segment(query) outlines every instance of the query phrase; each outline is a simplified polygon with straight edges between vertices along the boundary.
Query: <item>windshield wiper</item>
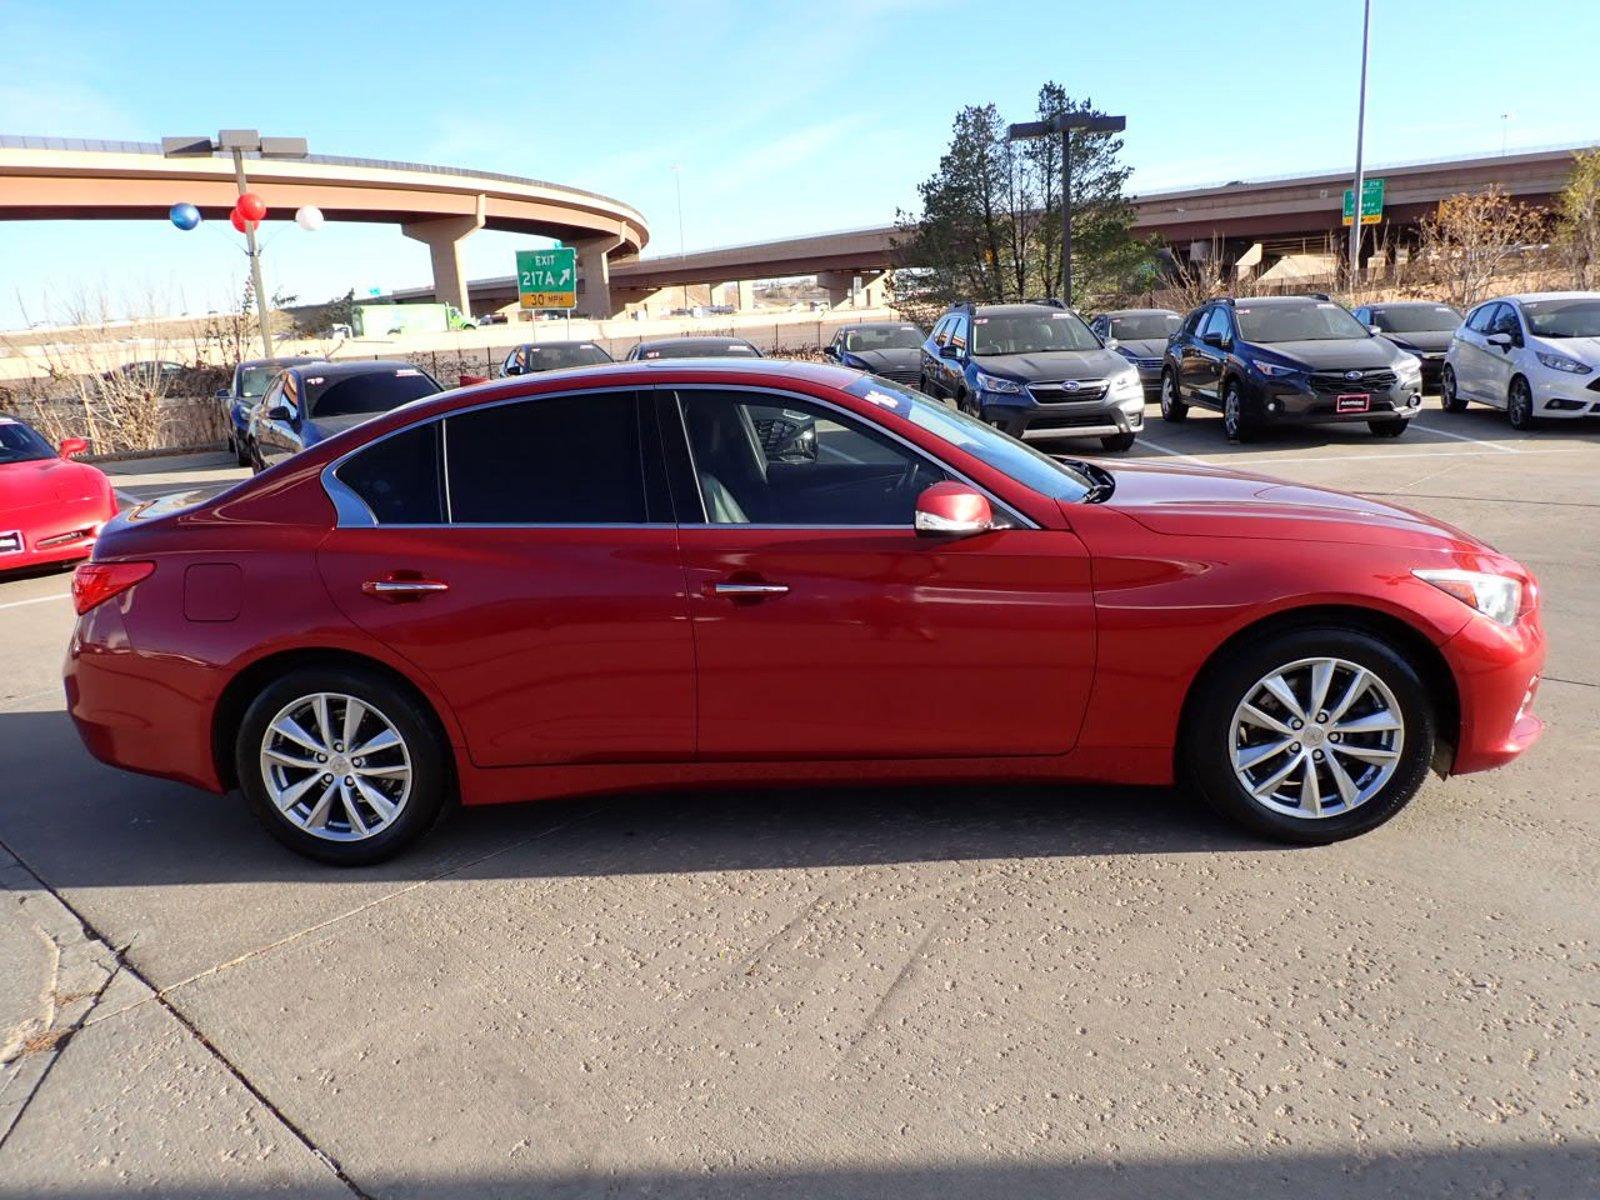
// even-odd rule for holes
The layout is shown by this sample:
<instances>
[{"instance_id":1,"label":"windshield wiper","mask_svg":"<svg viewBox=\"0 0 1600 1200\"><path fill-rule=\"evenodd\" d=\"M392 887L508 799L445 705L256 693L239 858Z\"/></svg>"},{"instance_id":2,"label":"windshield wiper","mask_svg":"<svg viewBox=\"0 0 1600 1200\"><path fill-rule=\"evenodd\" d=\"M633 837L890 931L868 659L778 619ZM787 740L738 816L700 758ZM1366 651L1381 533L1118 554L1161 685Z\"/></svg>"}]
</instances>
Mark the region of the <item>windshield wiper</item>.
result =
<instances>
[{"instance_id":1,"label":"windshield wiper","mask_svg":"<svg viewBox=\"0 0 1600 1200\"><path fill-rule=\"evenodd\" d=\"M1108 499L1115 490L1116 485L1114 476L1107 470L1086 460L1059 458L1058 461L1088 478L1091 484L1082 499L1082 503L1098 503Z\"/></svg>"}]
</instances>

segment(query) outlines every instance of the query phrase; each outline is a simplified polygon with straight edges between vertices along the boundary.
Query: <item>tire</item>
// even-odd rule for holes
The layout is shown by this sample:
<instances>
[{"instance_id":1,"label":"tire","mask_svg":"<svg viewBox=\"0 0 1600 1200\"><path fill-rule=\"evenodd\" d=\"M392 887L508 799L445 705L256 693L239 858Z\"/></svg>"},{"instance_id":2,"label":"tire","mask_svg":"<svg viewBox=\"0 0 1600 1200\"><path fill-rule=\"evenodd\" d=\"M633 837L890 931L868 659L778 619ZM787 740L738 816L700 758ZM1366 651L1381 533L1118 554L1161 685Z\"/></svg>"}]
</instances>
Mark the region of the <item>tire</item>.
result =
<instances>
[{"instance_id":1,"label":"tire","mask_svg":"<svg viewBox=\"0 0 1600 1200\"><path fill-rule=\"evenodd\" d=\"M1522 432L1530 432L1538 428L1538 421L1533 414L1531 387L1525 378L1519 375L1513 378L1509 386L1507 397L1507 417L1512 428Z\"/></svg>"},{"instance_id":2,"label":"tire","mask_svg":"<svg viewBox=\"0 0 1600 1200\"><path fill-rule=\"evenodd\" d=\"M266 685L246 709L235 740L235 765L240 787L252 812L276 840L305 857L340 866L366 865L387 859L424 834L436 821L452 788L447 745L431 713L403 689L378 672L347 667L305 667L289 671ZM364 711L356 726L356 739L364 744L391 733L399 743L342 761L348 750L340 740L348 710L340 700L354 698ZM276 722L282 729L285 716L327 752L325 760L314 760L315 752L299 741L268 729ZM323 737L315 717L315 696L326 696L330 739ZM304 771L267 756L268 749L306 760L313 770ZM342 777L318 774L320 761L352 772ZM364 797L374 794L393 807L389 815ZM275 797L302 797L280 808ZM313 832L321 805L321 832ZM373 826L370 833L359 828L357 821Z\"/></svg>"},{"instance_id":3,"label":"tire","mask_svg":"<svg viewBox=\"0 0 1600 1200\"><path fill-rule=\"evenodd\" d=\"M1173 423L1181 422L1187 418L1190 407L1179 398L1176 374L1169 369L1162 372L1160 399L1161 413L1164 420Z\"/></svg>"},{"instance_id":4,"label":"tire","mask_svg":"<svg viewBox=\"0 0 1600 1200\"><path fill-rule=\"evenodd\" d=\"M1455 373L1451 365L1447 364L1442 368L1441 379L1440 402L1443 410L1450 413L1461 413L1467 410L1468 402L1459 395Z\"/></svg>"},{"instance_id":5,"label":"tire","mask_svg":"<svg viewBox=\"0 0 1600 1200\"><path fill-rule=\"evenodd\" d=\"M1412 665L1386 641L1366 632L1334 625L1293 629L1244 644L1202 674L1181 737L1181 763L1209 806L1254 832L1275 840L1303 844L1325 844L1365 833L1391 819L1412 799L1426 778L1434 752L1436 717L1426 689ZM1263 685L1280 670L1302 714L1297 717ZM1332 662L1321 712L1310 706L1319 662ZM1336 732L1343 722L1383 723L1397 714L1400 729ZM1358 671L1366 672L1369 681L1341 716L1337 712ZM1241 716L1248 700L1260 704L1255 713L1280 725L1275 731ZM1256 750L1255 760L1235 769L1235 753ZM1306 767L1314 770L1317 783L1308 787ZM1314 733L1323 748L1314 750L1307 744ZM1318 722L1318 716L1337 716L1337 721ZM1342 771L1349 791L1336 778Z\"/></svg>"},{"instance_id":6,"label":"tire","mask_svg":"<svg viewBox=\"0 0 1600 1200\"><path fill-rule=\"evenodd\" d=\"M1391 419L1387 420L1371 420L1367 422L1369 430L1375 437L1397 438L1405 432L1409 423L1406 419Z\"/></svg>"},{"instance_id":7,"label":"tire","mask_svg":"<svg viewBox=\"0 0 1600 1200\"><path fill-rule=\"evenodd\" d=\"M1239 443L1247 443L1253 441L1256 435L1255 427L1243 410L1243 397L1237 382L1231 381L1225 385L1223 399L1224 421L1224 430L1230 442Z\"/></svg>"},{"instance_id":8,"label":"tire","mask_svg":"<svg viewBox=\"0 0 1600 1200\"><path fill-rule=\"evenodd\" d=\"M1127 432L1100 438L1103 449L1107 452L1123 452L1132 448L1136 440L1136 434L1132 432Z\"/></svg>"},{"instance_id":9,"label":"tire","mask_svg":"<svg viewBox=\"0 0 1600 1200\"><path fill-rule=\"evenodd\" d=\"M237 439L230 438L230 447L233 451L238 465L242 467L252 467L253 463L250 455Z\"/></svg>"}]
</instances>

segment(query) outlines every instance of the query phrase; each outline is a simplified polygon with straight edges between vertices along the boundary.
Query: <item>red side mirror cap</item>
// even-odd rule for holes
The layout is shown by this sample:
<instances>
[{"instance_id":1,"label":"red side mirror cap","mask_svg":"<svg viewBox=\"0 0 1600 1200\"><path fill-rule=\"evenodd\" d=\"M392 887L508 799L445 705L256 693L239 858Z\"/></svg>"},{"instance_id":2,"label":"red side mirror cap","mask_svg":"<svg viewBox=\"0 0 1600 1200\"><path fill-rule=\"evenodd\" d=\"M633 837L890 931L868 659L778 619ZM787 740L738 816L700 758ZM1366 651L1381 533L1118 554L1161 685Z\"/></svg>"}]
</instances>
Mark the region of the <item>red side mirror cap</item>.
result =
<instances>
[{"instance_id":1,"label":"red side mirror cap","mask_svg":"<svg viewBox=\"0 0 1600 1200\"><path fill-rule=\"evenodd\" d=\"M918 496L914 518L914 528L919 535L953 537L967 536L988 531L994 527L992 508L986 496L968 484L947 480L931 485Z\"/></svg>"},{"instance_id":2,"label":"red side mirror cap","mask_svg":"<svg viewBox=\"0 0 1600 1200\"><path fill-rule=\"evenodd\" d=\"M85 453L89 450L89 442L85 439L80 437L66 438L61 442L58 449L59 455L63 458L73 458Z\"/></svg>"}]
</instances>

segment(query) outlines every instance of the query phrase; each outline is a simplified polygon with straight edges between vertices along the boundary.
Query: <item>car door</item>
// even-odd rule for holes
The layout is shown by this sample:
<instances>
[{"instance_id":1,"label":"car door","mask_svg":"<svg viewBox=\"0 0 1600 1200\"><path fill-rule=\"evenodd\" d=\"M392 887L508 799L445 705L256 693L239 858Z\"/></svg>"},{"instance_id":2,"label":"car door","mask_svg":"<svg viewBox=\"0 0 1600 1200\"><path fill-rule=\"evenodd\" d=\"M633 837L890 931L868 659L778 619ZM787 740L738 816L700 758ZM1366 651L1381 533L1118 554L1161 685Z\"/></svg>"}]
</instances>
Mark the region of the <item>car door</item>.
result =
<instances>
[{"instance_id":1,"label":"car door","mask_svg":"<svg viewBox=\"0 0 1600 1200\"><path fill-rule=\"evenodd\" d=\"M1526 344L1519 316L1515 307L1506 301L1497 305L1488 327L1482 350L1483 371L1481 381L1483 398L1500 407L1507 407L1510 382L1516 370L1518 353ZM1492 340L1498 335L1510 339L1509 344L1499 345Z\"/></svg>"},{"instance_id":2,"label":"car door","mask_svg":"<svg viewBox=\"0 0 1600 1200\"><path fill-rule=\"evenodd\" d=\"M815 399L755 390L696 387L661 390L662 429L677 425L683 449L670 452L697 661L698 753L704 759L927 758L1059 754L1073 746L1091 683L1095 634L1088 554L1073 533L1016 526L960 540L918 536L911 525L917 494L949 473L932 459L842 410ZM819 453L809 462L769 462L752 434L750 410L775 404L807 413L814 422Z\"/></svg>"},{"instance_id":3,"label":"car door","mask_svg":"<svg viewBox=\"0 0 1600 1200\"><path fill-rule=\"evenodd\" d=\"M277 379L260 402L255 423L255 450L263 468L270 468L301 449L300 425L304 417L297 376L292 372L284 372Z\"/></svg>"},{"instance_id":4,"label":"car door","mask_svg":"<svg viewBox=\"0 0 1600 1200\"><path fill-rule=\"evenodd\" d=\"M632 391L591 391L482 405L393 435L362 450L335 469L336 485L359 498L339 506L344 519L319 550L319 566L334 601L351 620L406 658L437 687L460 723L471 760L481 767L687 760L693 753L694 655L679 552L653 418Z\"/></svg>"},{"instance_id":5,"label":"car door","mask_svg":"<svg viewBox=\"0 0 1600 1200\"><path fill-rule=\"evenodd\" d=\"M1212 305L1197 327L1195 337L1185 343L1181 367L1184 390L1189 396L1213 405L1217 404L1217 388L1226 351L1220 347L1209 344L1205 339L1209 336L1218 336L1226 343L1229 332L1228 315L1223 305Z\"/></svg>"},{"instance_id":6,"label":"car door","mask_svg":"<svg viewBox=\"0 0 1600 1200\"><path fill-rule=\"evenodd\" d=\"M1491 349L1486 342L1489 326L1500 305L1490 301L1471 311L1462 325L1456 332L1456 353L1453 358L1458 394L1476 399L1485 399L1488 368L1487 355Z\"/></svg>"},{"instance_id":7,"label":"car door","mask_svg":"<svg viewBox=\"0 0 1600 1200\"><path fill-rule=\"evenodd\" d=\"M938 320L923 345L921 372L928 389L928 393L936 398L944 398L944 381L943 377L944 365L939 356L939 351L948 340L951 317L947 315Z\"/></svg>"}]
</instances>

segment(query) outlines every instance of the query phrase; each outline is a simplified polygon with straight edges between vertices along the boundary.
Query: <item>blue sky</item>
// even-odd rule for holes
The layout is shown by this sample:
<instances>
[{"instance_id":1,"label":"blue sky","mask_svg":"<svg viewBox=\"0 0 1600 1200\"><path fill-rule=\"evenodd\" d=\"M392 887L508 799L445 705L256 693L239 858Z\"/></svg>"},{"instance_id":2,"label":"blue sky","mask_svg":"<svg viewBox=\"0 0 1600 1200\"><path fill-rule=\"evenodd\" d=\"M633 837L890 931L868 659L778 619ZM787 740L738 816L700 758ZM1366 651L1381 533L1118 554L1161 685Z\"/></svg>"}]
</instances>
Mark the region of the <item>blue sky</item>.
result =
<instances>
[{"instance_id":1,"label":"blue sky","mask_svg":"<svg viewBox=\"0 0 1600 1200\"><path fill-rule=\"evenodd\" d=\"M673 164L681 166L685 243L700 247L890 221L936 164L959 106L994 101L1008 119L1025 119L1039 84L1050 77L1128 119L1125 154L1136 191L1348 166L1353 159L1360 0L805 0L523 0L519 3L375 2L153 5L97 0L0 1L0 132L141 140L241 126L310 139L312 151L475 167L568 183L628 200L652 223L654 253L679 249ZM1600 3L1572 0L1524 21L1516 8L1483 0L1374 0L1367 150L1369 162L1394 162L1600 139ZM186 235L159 222L0 224L0 329L42 316L73 294L104 291L117 304L198 310L226 304L246 274L236 235L214 222ZM268 284L314 301L367 285L397 286L427 281L427 250L390 227L330 224L315 235L269 221ZM514 249L531 240L481 232L467 244L472 275L510 273Z\"/></svg>"}]
</instances>

